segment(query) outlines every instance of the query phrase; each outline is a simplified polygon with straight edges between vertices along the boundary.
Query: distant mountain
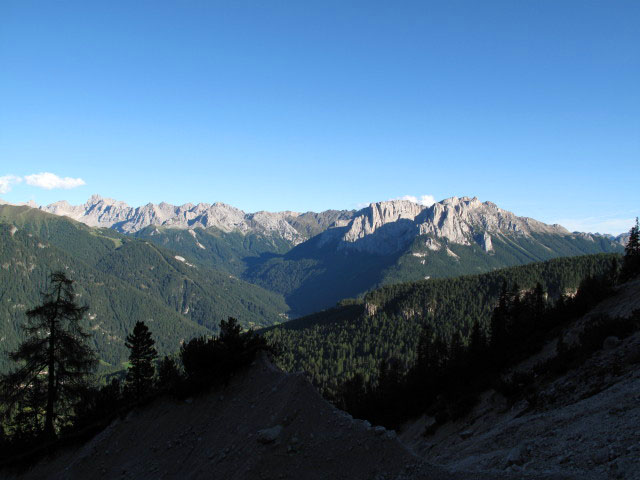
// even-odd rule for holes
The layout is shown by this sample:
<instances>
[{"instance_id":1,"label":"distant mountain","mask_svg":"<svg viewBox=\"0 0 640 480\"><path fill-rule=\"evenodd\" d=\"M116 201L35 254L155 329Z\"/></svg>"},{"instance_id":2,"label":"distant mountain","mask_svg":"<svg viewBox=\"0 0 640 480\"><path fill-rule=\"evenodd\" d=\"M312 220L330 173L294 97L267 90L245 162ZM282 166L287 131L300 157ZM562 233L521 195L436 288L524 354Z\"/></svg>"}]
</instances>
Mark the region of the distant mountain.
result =
<instances>
[{"instance_id":1,"label":"distant mountain","mask_svg":"<svg viewBox=\"0 0 640 480\"><path fill-rule=\"evenodd\" d=\"M283 294L294 312L309 313L333 305L342 298L358 295L376 286L435 277L446 277L483 272L557 257L622 251L622 246L614 239L600 235L570 232L558 225L550 225L503 210L489 202L482 203L476 199L454 197L427 207L406 201L392 201L373 204L355 213L351 219L337 222L330 228L286 253L252 266L245 275L248 280Z\"/></svg>"},{"instance_id":2,"label":"distant mountain","mask_svg":"<svg viewBox=\"0 0 640 480\"><path fill-rule=\"evenodd\" d=\"M66 216L91 226L112 228L123 233L134 233L150 226L162 226L183 229L204 228L214 228L226 233L237 232L244 234L256 234L283 240L292 245L296 245L327 228L338 220L350 218L353 212L347 211L327 211L322 213L266 212L246 213L234 207L218 202L213 204L201 203L176 206L165 203L147 205L135 208L129 206L123 202L94 195L84 205L74 206L63 200L40 208L50 213Z\"/></svg>"},{"instance_id":3,"label":"distant mountain","mask_svg":"<svg viewBox=\"0 0 640 480\"><path fill-rule=\"evenodd\" d=\"M93 196L84 206L74 206L62 201L40 208L52 213L69 216L88 225L106 227L135 236L176 252L194 262L225 271L285 296L294 316L329 307L344 297L359 295L376 286L398 282L474 273L558 257L606 252L621 252L624 236L614 237L598 234L570 232L559 225L548 225L530 218L517 216L490 202L480 202L476 197L449 198L428 207L404 200L397 200L374 203L358 211L334 210L319 213L269 212L247 213L222 203L174 206L164 203L135 208L114 200Z\"/></svg>"},{"instance_id":4,"label":"distant mountain","mask_svg":"<svg viewBox=\"0 0 640 480\"><path fill-rule=\"evenodd\" d=\"M393 253L403 250L418 236L428 236L431 240L424 244L432 251L443 248L445 243L469 246L477 245L487 252L493 251L492 239L507 236L517 236L530 237L535 234L545 234L566 236L571 233L559 225L550 225L525 217L517 217L512 213L501 209L491 202L482 203L477 199L452 197L428 207L404 200L399 200L375 203L356 213L350 221L344 223L343 229L335 229L325 233L323 242L337 241L339 249L362 251L373 253Z\"/></svg>"}]
</instances>

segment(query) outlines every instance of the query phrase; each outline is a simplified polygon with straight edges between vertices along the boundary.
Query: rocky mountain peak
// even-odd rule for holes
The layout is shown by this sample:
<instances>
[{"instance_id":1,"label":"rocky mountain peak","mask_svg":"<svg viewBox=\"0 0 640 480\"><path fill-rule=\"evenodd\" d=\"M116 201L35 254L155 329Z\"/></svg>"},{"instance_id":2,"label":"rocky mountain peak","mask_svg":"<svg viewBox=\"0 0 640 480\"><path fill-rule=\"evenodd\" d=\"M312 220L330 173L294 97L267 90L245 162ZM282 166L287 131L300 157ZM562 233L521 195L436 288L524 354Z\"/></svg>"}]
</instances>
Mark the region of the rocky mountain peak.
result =
<instances>
[{"instance_id":1,"label":"rocky mountain peak","mask_svg":"<svg viewBox=\"0 0 640 480\"><path fill-rule=\"evenodd\" d=\"M364 251L371 253L389 254L402 250L418 236L423 235L432 238L427 246L431 250L445 247L445 243L464 245L476 244L489 253L493 248L492 239L502 236L543 234L572 235L560 225L548 225L530 218L517 216L491 202L482 202L476 197L450 197L428 207L408 200L392 200L373 203L358 211L332 210L319 213L277 212L260 211L250 214L223 202L174 205L164 202L134 208L123 202L93 194L84 205L74 206L63 200L40 208L48 212L69 217L91 226L112 228L125 233L134 233L152 225L183 229L214 228L227 232L253 233L283 239L293 246L321 233L318 245L337 241L338 249Z\"/></svg>"},{"instance_id":2,"label":"rocky mountain peak","mask_svg":"<svg viewBox=\"0 0 640 480\"><path fill-rule=\"evenodd\" d=\"M568 231L557 225L550 225L525 217L518 217L512 213L500 208L492 202L482 202L476 197L457 197L453 196L436 203L429 207L405 200L396 200L374 203L368 207L357 212L352 220L345 225L346 230L339 239L339 249L366 251L372 253L391 253L404 249L417 235L428 235L432 239L428 246L432 250L445 247L437 240L463 245L477 244L487 252L492 250L492 236L507 235L521 235L528 236L535 233L569 235Z\"/></svg>"},{"instance_id":3,"label":"rocky mountain peak","mask_svg":"<svg viewBox=\"0 0 640 480\"><path fill-rule=\"evenodd\" d=\"M237 231L244 234L253 233L279 237L295 245L302 242L314 234L324 230L333 223L332 219L350 217L351 212L344 211L336 212L302 214L295 212L265 212L247 213L235 207L221 202L210 203L188 203L178 206L163 202L157 204L149 203L143 206L134 208L123 202L93 194L84 205L74 206L63 200L40 208L50 213L66 216L91 226L112 228L124 233L135 233L151 225L183 229L204 228L216 228L226 232Z\"/></svg>"}]
</instances>

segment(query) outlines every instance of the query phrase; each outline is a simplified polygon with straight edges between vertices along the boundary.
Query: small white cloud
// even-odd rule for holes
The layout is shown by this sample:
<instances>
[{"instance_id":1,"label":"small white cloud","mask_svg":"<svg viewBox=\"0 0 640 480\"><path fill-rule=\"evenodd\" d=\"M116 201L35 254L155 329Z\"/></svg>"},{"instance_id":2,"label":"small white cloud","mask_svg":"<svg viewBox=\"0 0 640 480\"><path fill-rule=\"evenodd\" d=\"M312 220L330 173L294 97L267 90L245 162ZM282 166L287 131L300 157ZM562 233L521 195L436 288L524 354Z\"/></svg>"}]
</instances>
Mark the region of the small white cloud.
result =
<instances>
[{"instance_id":1,"label":"small white cloud","mask_svg":"<svg viewBox=\"0 0 640 480\"><path fill-rule=\"evenodd\" d=\"M8 193L11 189L13 184L22 182L22 178L14 175L6 175L1 177L0 178L0 194Z\"/></svg>"},{"instance_id":2,"label":"small white cloud","mask_svg":"<svg viewBox=\"0 0 640 480\"><path fill-rule=\"evenodd\" d=\"M616 235L622 233L628 232L635 223L635 218L613 218L591 217L579 219L563 219L556 222L571 231L598 233L604 233Z\"/></svg>"},{"instance_id":3,"label":"small white cloud","mask_svg":"<svg viewBox=\"0 0 640 480\"><path fill-rule=\"evenodd\" d=\"M44 172L37 174L29 175L24 177L28 185L34 186L50 190L55 188L68 189L75 188L86 184L84 180L80 178L63 177L63 178L49 172Z\"/></svg>"},{"instance_id":4,"label":"small white cloud","mask_svg":"<svg viewBox=\"0 0 640 480\"><path fill-rule=\"evenodd\" d=\"M405 195L397 199L401 200L405 200L425 206L432 206L435 202L435 198L431 195L421 195L419 198L415 196L409 195Z\"/></svg>"},{"instance_id":5,"label":"small white cloud","mask_svg":"<svg viewBox=\"0 0 640 480\"><path fill-rule=\"evenodd\" d=\"M422 195L420 198L420 204L426 206L430 206L437 202L436 201L434 197L431 195Z\"/></svg>"}]
</instances>

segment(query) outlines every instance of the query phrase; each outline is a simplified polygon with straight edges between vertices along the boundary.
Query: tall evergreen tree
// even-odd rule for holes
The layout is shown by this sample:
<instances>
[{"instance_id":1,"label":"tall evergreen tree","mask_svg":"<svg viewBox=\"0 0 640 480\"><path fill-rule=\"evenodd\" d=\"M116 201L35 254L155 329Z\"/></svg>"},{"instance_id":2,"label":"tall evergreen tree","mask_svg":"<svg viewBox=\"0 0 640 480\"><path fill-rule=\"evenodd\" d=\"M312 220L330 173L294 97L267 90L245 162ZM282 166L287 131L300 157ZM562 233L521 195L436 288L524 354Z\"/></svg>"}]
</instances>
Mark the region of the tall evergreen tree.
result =
<instances>
[{"instance_id":1,"label":"tall evergreen tree","mask_svg":"<svg viewBox=\"0 0 640 480\"><path fill-rule=\"evenodd\" d=\"M19 364L18 369L2 377L0 382L3 399L8 408L7 414L11 414L17 406L19 413L15 418L20 418L26 412L38 429L43 416L44 420L43 432L48 437L55 437L57 421L71 410L73 402L85 389L88 376L95 367L97 362L95 355L86 343L90 335L84 332L80 323L89 306L79 306L76 301L73 283L64 272L55 272L50 275L50 288L42 294L43 300L42 304L26 312L27 322L24 328L26 339L15 352L10 353L10 358Z\"/></svg>"},{"instance_id":2,"label":"tall evergreen tree","mask_svg":"<svg viewBox=\"0 0 640 480\"><path fill-rule=\"evenodd\" d=\"M625 254L622 267L621 278L624 281L628 280L640 274L640 226L637 217L636 219L636 223L630 230L629 234L630 234L628 242L625 248Z\"/></svg>"},{"instance_id":3,"label":"tall evergreen tree","mask_svg":"<svg viewBox=\"0 0 640 480\"><path fill-rule=\"evenodd\" d=\"M435 339L435 332L433 328L430 324L425 324L422 328L419 336L417 350L416 368L420 376L425 377L433 366L433 346Z\"/></svg>"},{"instance_id":4,"label":"tall evergreen tree","mask_svg":"<svg viewBox=\"0 0 640 480\"><path fill-rule=\"evenodd\" d=\"M536 319L541 319L545 312L546 306L546 294L540 282L537 282L535 288L533 292L532 301L533 313Z\"/></svg>"},{"instance_id":5,"label":"tall evergreen tree","mask_svg":"<svg viewBox=\"0 0 640 480\"><path fill-rule=\"evenodd\" d=\"M176 388L181 379L181 377L178 365L174 358L165 355L158 367L158 386L161 390L170 391Z\"/></svg>"},{"instance_id":6,"label":"tall evergreen tree","mask_svg":"<svg viewBox=\"0 0 640 480\"><path fill-rule=\"evenodd\" d=\"M486 351L488 346L486 336L481 324L479 321L475 321L469 338L469 362L471 371L476 372L482 371L486 367L485 360Z\"/></svg>"},{"instance_id":7,"label":"tall evergreen tree","mask_svg":"<svg viewBox=\"0 0 640 480\"><path fill-rule=\"evenodd\" d=\"M155 371L154 362L157 357L157 352L154 347L155 343L147 326L142 321L138 321L135 326L132 334L127 335L125 346L130 349L130 354L129 358L130 366L127 373L126 380L126 388L134 396L136 400L140 400L149 391L153 384L153 378Z\"/></svg>"},{"instance_id":8,"label":"tall evergreen tree","mask_svg":"<svg viewBox=\"0 0 640 480\"><path fill-rule=\"evenodd\" d=\"M494 361L496 365L500 365L504 359L505 355L508 330L509 302L509 294L506 280L503 283L497 307L494 310L491 319L491 334L490 341L491 347L494 353Z\"/></svg>"}]
</instances>

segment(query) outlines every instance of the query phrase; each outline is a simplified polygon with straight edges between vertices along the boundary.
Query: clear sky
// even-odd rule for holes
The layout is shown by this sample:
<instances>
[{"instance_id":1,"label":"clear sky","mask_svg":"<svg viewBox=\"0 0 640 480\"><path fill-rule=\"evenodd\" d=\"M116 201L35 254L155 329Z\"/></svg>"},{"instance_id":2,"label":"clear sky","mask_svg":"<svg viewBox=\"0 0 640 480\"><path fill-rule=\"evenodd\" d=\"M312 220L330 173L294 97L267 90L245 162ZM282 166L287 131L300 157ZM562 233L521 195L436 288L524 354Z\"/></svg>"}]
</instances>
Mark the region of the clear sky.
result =
<instances>
[{"instance_id":1,"label":"clear sky","mask_svg":"<svg viewBox=\"0 0 640 480\"><path fill-rule=\"evenodd\" d=\"M4 0L0 2L0 197L11 202L33 200L41 204L63 199L82 204L94 192L136 205L164 201L174 204L221 201L249 211L342 209L403 196L476 196L519 214L585 231L626 232L640 209L640 4L639 0L419 1L213 1L54 1Z\"/></svg>"}]
</instances>

